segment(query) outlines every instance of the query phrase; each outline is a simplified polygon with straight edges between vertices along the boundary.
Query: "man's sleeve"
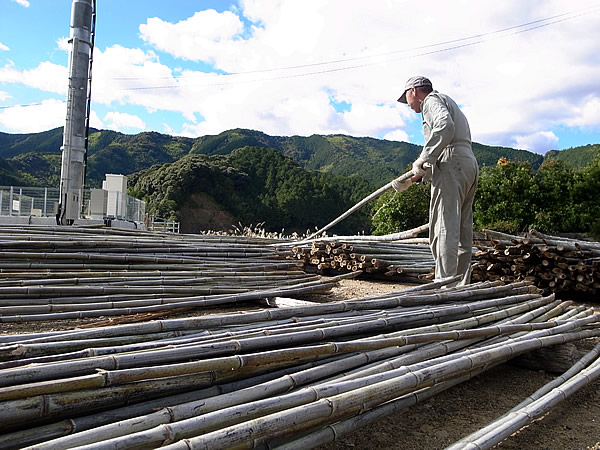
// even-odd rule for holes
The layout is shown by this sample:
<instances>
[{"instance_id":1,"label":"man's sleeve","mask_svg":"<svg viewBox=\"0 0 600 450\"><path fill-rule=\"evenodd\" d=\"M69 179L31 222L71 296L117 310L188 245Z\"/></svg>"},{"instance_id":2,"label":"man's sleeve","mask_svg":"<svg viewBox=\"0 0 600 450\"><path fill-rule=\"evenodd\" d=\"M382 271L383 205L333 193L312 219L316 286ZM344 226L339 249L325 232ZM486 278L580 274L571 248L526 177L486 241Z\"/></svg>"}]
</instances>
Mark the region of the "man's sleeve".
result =
<instances>
[{"instance_id":1,"label":"man's sleeve","mask_svg":"<svg viewBox=\"0 0 600 450\"><path fill-rule=\"evenodd\" d=\"M454 137L454 122L448 109L441 99L436 96L429 96L423 104L423 120L430 130L429 137L425 136L426 140L420 158L427 162L434 164L445 147L451 143Z\"/></svg>"}]
</instances>

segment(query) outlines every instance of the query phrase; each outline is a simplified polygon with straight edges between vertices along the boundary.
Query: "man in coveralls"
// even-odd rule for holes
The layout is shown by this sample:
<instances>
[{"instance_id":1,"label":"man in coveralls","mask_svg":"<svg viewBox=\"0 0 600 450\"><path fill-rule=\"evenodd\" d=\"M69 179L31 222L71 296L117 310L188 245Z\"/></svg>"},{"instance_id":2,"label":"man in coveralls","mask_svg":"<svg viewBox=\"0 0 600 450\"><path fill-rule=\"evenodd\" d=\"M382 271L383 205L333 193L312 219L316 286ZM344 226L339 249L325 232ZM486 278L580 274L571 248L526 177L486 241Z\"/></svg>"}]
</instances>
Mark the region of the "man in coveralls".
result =
<instances>
[{"instance_id":1,"label":"man in coveralls","mask_svg":"<svg viewBox=\"0 0 600 450\"><path fill-rule=\"evenodd\" d=\"M470 283L473 233L473 203L478 177L478 165L472 150L470 130L467 119L453 99L446 95L435 91L430 80L422 76L413 76L406 82L404 91L398 101L409 105L415 113L421 113L425 143L419 156L412 165L413 177L404 183L394 182L393 187L398 191L402 191L424 176L431 177L431 191L429 236L430 244L435 264L435 281L441 280L458 275L462 277L460 281L452 284L464 285Z\"/></svg>"}]
</instances>

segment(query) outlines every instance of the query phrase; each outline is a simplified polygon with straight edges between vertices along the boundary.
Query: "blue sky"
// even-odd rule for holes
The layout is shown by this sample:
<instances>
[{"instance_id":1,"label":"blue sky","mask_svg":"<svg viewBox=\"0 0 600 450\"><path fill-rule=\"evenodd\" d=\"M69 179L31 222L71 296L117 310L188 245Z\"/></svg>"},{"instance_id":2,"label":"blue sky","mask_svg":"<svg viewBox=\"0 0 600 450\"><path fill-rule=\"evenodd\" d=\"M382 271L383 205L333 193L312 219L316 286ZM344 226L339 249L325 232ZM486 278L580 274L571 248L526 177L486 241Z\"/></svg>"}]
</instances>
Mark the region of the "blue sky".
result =
<instances>
[{"instance_id":1,"label":"blue sky","mask_svg":"<svg viewBox=\"0 0 600 450\"><path fill-rule=\"evenodd\" d=\"M273 135L345 134L419 143L423 142L420 117L396 101L407 78L415 74L429 75L436 89L452 96L469 117L474 142L525 149L539 153L600 142L600 2L591 0L458 0L451 2L440 0L275 0L204 1L200 0L97 0L96 46L94 52L91 126L131 133L151 130L168 134L195 137L237 128L255 129ZM0 132L26 133L43 131L64 125L71 0L0 0Z\"/></svg>"}]
</instances>

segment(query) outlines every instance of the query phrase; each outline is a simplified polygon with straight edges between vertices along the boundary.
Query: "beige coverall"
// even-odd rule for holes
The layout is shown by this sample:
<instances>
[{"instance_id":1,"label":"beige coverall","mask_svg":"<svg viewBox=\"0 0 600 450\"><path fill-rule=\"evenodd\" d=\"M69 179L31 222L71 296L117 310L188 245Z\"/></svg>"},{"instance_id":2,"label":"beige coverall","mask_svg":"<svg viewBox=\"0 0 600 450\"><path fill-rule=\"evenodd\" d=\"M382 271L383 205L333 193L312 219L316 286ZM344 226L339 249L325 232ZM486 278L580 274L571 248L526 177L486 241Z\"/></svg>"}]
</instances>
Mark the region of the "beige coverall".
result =
<instances>
[{"instance_id":1,"label":"beige coverall","mask_svg":"<svg viewBox=\"0 0 600 450\"><path fill-rule=\"evenodd\" d=\"M471 137L468 121L456 103L448 96L434 90L424 100L421 106L425 144L419 158L431 164L431 177L430 230L430 244L435 264L435 279L440 280L459 275L463 275L459 285L470 283L473 233L473 203L478 177L478 166L471 147Z\"/></svg>"}]
</instances>

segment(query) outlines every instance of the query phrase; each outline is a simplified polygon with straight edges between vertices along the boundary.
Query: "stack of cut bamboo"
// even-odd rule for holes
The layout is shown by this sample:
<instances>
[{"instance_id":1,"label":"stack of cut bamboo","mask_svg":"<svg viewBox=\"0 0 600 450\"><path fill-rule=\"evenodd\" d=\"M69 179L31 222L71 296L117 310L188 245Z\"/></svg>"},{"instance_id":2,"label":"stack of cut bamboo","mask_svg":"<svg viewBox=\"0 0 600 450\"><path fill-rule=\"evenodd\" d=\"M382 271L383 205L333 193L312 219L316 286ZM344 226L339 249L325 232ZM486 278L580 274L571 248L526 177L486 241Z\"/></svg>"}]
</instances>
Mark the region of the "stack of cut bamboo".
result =
<instances>
[{"instance_id":1,"label":"stack of cut bamboo","mask_svg":"<svg viewBox=\"0 0 600 450\"><path fill-rule=\"evenodd\" d=\"M593 296L600 292L600 243L556 237L533 231L523 237L514 236L489 230L485 230L476 242L480 250L476 253L473 274L473 281L498 280L509 282L517 280L530 280L547 292L570 294L588 294Z\"/></svg>"},{"instance_id":2,"label":"stack of cut bamboo","mask_svg":"<svg viewBox=\"0 0 600 450\"><path fill-rule=\"evenodd\" d=\"M98 328L37 334L0 336L0 422L3 426L0 448L33 446L38 449L87 448L153 448L163 445L170 449L225 448L235 447L312 448L331 441L386 414L398 411L519 355L541 348L600 335L600 318L592 309L544 296L529 282L510 283L488 282L444 290L439 281L398 292L340 302L230 314L219 314ZM597 373L586 374L587 383L597 379Z\"/></svg>"},{"instance_id":3,"label":"stack of cut bamboo","mask_svg":"<svg viewBox=\"0 0 600 450\"><path fill-rule=\"evenodd\" d=\"M163 312L280 296L292 297L304 293L328 292L338 281L307 274L296 263L284 260L292 252L272 245L282 240L228 236L162 234L101 228L24 226L1 226L0 231L0 322L67 319Z\"/></svg>"},{"instance_id":4,"label":"stack of cut bamboo","mask_svg":"<svg viewBox=\"0 0 600 450\"><path fill-rule=\"evenodd\" d=\"M367 235L361 238L344 237L327 240L315 240L311 244L297 245L292 248L293 254L291 258L301 261L306 271L316 271L327 274L346 271L351 272L362 271L367 274L375 275L382 274L395 280L402 280L414 282L433 271L434 263L427 239L417 238L399 241L385 242L377 241Z\"/></svg>"}]
</instances>

